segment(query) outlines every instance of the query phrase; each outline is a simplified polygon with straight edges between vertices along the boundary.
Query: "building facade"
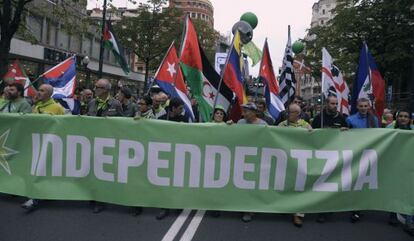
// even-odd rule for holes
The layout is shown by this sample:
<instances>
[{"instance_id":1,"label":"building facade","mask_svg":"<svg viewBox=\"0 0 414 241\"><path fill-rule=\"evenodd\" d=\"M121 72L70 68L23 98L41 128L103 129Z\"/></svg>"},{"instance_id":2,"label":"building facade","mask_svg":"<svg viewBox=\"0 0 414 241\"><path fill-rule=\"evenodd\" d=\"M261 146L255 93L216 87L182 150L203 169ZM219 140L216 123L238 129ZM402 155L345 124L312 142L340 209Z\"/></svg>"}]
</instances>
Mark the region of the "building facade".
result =
<instances>
[{"instance_id":1,"label":"building facade","mask_svg":"<svg viewBox=\"0 0 414 241\"><path fill-rule=\"evenodd\" d=\"M189 14L192 19L199 19L204 21L207 22L210 27L214 28L214 9L212 3L208 0L170 0L169 3L169 7L174 8L180 9L182 11L187 14Z\"/></svg>"},{"instance_id":2,"label":"building facade","mask_svg":"<svg viewBox=\"0 0 414 241\"><path fill-rule=\"evenodd\" d=\"M299 71L298 67L299 68L303 68L304 64L303 59L299 58L295 64L295 75L297 80L298 88L303 98L307 101L313 103L318 103L321 98L321 78L319 77L315 78L315 77L311 75L311 70L307 67L303 70L307 71ZM334 9L336 8L337 4L337 0L319 0L318 2L314 3L312 7L312 11L311 28L321 26L327 26L331 20L335 17ZM317 36L308 34L304 37L306 41L314 40ZM306 52L307 55L315 53ZM311 63L305 63L308 64L313 64Z\"/></svg>"},{"instance_id":3,"label":"building facade","mask_svg":"<svg viewBox=\"0 0 414 241\"><path fill-rule=\"evenodd\" d=\"M330 20L334 18L335 15L333 11L337 5L337 1L335 0L320 0L314 4L312 8L312 14L311 27L322 26L326 26Z\"/></svg>"},{"instance_id":4,"label":"building facade","mask_svg":"<svg viewBox=\"0 0 414 241\"><path fill-rule=\"evenodd\" d=\"M37 43L33 44L17 33L11 41L10 60L18 59L28 76L33 80L46 71L55 65L73 55L77 56L77 85L79 89L93 87L93 83L98 77L98 73L100 46L100 32L98 27L90 26L87 32L80 35L70 34L65 30L62 22L49 16L42 16L41 14L31 11L29 6L25 24L35 39ZM105 49L104 54L103 77L109 79L115 87L122 85L129 86L136 92L143 87L144 75L132 71L126 76L117 63L113 54ZM69 9L81 17L87 18L86 5L82 6L76 5ZM30 4L52 4L51 2L41 1L37 0ZM134 65L133 59L129 53L127 61L129 65ZM88 63L82 61L88 55ZM58 1L55 4L63 4Z\"/></svg>"}]
</instances>

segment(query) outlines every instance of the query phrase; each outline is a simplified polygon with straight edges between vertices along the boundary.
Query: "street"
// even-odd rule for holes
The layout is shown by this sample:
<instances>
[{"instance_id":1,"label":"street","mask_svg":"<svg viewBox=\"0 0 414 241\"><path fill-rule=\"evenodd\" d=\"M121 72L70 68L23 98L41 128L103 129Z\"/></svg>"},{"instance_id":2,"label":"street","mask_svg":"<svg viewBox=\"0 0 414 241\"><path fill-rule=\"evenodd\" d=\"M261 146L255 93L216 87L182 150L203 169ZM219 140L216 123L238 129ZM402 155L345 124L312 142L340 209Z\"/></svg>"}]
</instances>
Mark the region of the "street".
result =
<instances>
[{"instance_id":1,"label":"street","mask_svg":"<svg viewBox=\"0 0 414 241\"><path fill-rule=\"evenodd\" d=\"M138 240L153 241L192 240L197 241L226 240L248 241L253 240L272 240L295 241L299 240L320 241L345 241L349 240L378 241L397 241L414 240L411 236L402 231L402 227L393 227L387 224L388 214L383 212L364 212L361 222L355 224L349 223L349 213L329 214L327 222L323 224L317 223L315 214L306 216L303 228L297 228L291 225L291 215L269 214L257 214L253 216L253 221L249 223L243 223L240 219L241 214L233 212L221 212L220 217L213 217L211 212L188 210L180 210L172 211L169 216L162 220L154 219L159 209L145 208L140 216L132 216L132 208L113 205L107 205L105 210L98 214L93 214L88 202L68 201L43 201L37 210L28 215L20 206L25 198L0 194L0 241L67 241L71 240L84 241L121 241Z\"/></svg>"}]
</instances>

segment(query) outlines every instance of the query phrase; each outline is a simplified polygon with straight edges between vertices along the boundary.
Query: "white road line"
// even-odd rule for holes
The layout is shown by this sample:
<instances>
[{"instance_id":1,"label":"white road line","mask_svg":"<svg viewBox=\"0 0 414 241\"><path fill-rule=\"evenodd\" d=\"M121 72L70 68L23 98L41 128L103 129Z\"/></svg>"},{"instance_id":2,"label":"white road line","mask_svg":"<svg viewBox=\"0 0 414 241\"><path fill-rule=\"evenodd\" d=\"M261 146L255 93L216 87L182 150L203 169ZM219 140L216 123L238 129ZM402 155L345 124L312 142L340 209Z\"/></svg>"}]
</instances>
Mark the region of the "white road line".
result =
<instances>
[{"instance_id":1,"label":"white road line","mask_svg":"<svg viewBox=\"0 0 414 241\"><path fill-rule=\"evenodd\" d=\"M176 236L181 228L188 217L192 210L186 209L185 208L177 218L173 224L163 238L162 241L173 241Z\"/></svg>"},{"instance_id":2,"label":"white road line","mask_svg":"<svg viewBox=\"0 0 414 241\"><path fill-rule=\"evenodd\" d=\"M198 210L197 212L190 223L188 227L181 238L180 241L191 241L195 234L197 229L201 222L206 211L204 210Z\"/></svg>"}]
</instances>

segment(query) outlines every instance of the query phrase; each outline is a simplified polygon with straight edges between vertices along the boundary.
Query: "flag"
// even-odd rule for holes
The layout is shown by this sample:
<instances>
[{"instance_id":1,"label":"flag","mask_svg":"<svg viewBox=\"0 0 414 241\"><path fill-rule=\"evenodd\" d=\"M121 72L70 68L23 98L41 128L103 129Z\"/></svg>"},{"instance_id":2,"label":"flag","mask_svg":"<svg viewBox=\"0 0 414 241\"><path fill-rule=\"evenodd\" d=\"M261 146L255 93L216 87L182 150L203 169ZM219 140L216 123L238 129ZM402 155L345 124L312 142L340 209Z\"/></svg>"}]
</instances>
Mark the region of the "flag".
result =
<instances>
[{"instance_id":1,"label":"flag","mask_svg":"<svg viewBox=\"0 0 414 241\"><path fill-rule=\"evenodd\" d=\"M364 43L360 53L359 63L358 68L356 80L353 86L352 99L352 113L357 112L357 100L360 98L366 98L370 100L371 106L379 119L381 119L385 105L385 82L381 75L371 54L368 49L368 46Z\"/></svg>"},{"instance_id":2,"label":"flag","mask_svg":"<svg viewBox=\"0 0 414 241\"><path fill-rule=\"evenodd\" d=\"M72 114L73 115L80 115L81 109L81 105L80 101L73 98L63 98L61 99L56 99L59 104L61 104L65 109L70 111Z\"/></svg>"},{"instance_id":3,"label":"flag","mask_svg":"<svg viewBox=\"0 0 414 241\"><path fill-rule=\"evenodd\" d=\"M8 71L3 78L4 80L8 81L12 81L20 84L25 87L24 88L24 96L27 97L32 97L36 96L37 92L37 91L32 85L30 80L21 67L18 60L15 60L14 63L9 66Z\"/></svg>"},{"instance_id":4,"label":"flag","mask_svg":"<svg viewBox=\"0 0 414 241\"><path fill-rule=\"evenodd\" d=\"M105 24L105 28L103 36L103 38L104 44L103 42L104 47L110 51L114 54L116 60L121 67L125 74L128 75L129 71L129 67L126 60L124 53L124 50L120 44L120 43L115 35L110 22L106 20Z\"/></svg>"},{"instance_id":5,"label":"flag","mask_svg":"<svg viewBox=\"0 0 414 241\"><path fill-rule=\"evenodd\" d=\"M348 97L350 92L347 84L344 80L343 76L341 72L338 67L334 65L334 62L331 56L325 48L322 48L322 92L325 98L331 95L336 95L338 102L337 110L342 114L349 115L349 106Z\"/></svg>"},{"instance_id":6,"label":"flag","mask_svg":"<svg viewBox=\"0 0 414 241\"><path fill-rule=\"evenodd\" d=\"M49 84L54 88L52 97L55 99L68 98L72 97L74 95L76 87L76 60L75 56L73 56L55 66L41 75L43 77L44 83Z\"/></svg>"},{"instance_id":7,"label":"flag","mask_svg":"<svg viewBox=\"0 0 414 241\"><path fill-rule=\"evenodd\" d=\"M247 103L247 98L244 90L243 71L242 73L243 67L243 60L241 57L241 44L240 33L237 31L233 39L233 42L229 52L227 62L223 72L223 80L226 85L234 92L237 98L238 104L241 105Z\"/></svg>"},{"instance_id":8,"label":"flag","mask_svg":"<svg viewBox=\"0 0 414 241\"><path fill-rule=\"evenodd\" d=\"M253 41L250 41L250 42L244 45L242 49L244 53L248 56L249 56L252 61L252 66L255 66L258 62L259 64L261 57L262 59L262 53L260 49L255 45Z\"/></svg>"},{"instance_id":9,"label":"flag","mask_svg":"<svg viewBox=\"0 0 414 241\"><path fill-rule=\"evenodd\" d=\"M161 89L172 97L177 97L181 99L184 103L186 113L193 122L195 117L193 112L191 102L187 94L187 87L184 82L183 76L179 65L179 61L175 47L173 42L167 52L155 75L155 80L157 84Z\"/></svg>"},{"instance_id":10,"label":"flag","mask_svg":"<svg viewBox=\"0 0 414 241\"><path fill-rule=\"evenodd\" d=\"M290 30L290 26L289 25L288 35L288 39L285 50L285 54L283 60L282 69L280 77L280 91L279 96L283 103L285 104L289 102L295 95L295 86L296 82L294 73L293 68L293 54L291 42Z\"/></svg>"},{"instance_id":11,"label":"flag","mask_svg":"<svg viewBox=\"0 0 414 241\"><path fill-rule=\"evenodd\" d=\"M180 55L180 64L183 74L193 96L197 100L201 117L206 122L210 120L213 110L214 103L217 95L217 104L223 106L227 111L229 107L234 94L232 92L224 83L220 87L220 92L218 92L220 81L220 76L212 67L199 44L196 31L189 16L187 16L185 20L184 37L181 48Z\"/></svg>"},{"instance_id":12,"label":"flag","mask_svg":"<svg viewBox=\"0 0 414 241\"><path fill-rule=\"evenodd\" d=\"M267 39L266 38L263 50L263 54L260 69L259 76L263 82L265 86L265 92L266 104L269 112L272 117L277 121L281 112L285 110L285 108L278 96L279 92L279 87L275 76L273 67L269 51Z\"/></svg>"}]
</instances>

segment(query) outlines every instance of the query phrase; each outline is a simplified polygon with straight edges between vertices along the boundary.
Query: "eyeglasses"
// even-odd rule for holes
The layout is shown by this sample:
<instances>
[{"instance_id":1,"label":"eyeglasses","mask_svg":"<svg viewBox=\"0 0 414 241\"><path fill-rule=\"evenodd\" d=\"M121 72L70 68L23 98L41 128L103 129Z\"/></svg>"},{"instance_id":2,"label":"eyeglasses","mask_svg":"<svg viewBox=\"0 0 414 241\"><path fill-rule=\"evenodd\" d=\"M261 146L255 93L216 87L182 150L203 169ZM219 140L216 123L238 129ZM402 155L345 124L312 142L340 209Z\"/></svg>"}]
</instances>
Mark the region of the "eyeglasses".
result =
<instances>
[{"instance_id":1,"label":"eyeglasses","mask_svg":"<svg viewBox=\"0 0 414 241\"><path fill-rule=\"evenodd\" d=\"M105 89L105 87L95 86L95 89Z\"/></svg>"}]
</instances>

